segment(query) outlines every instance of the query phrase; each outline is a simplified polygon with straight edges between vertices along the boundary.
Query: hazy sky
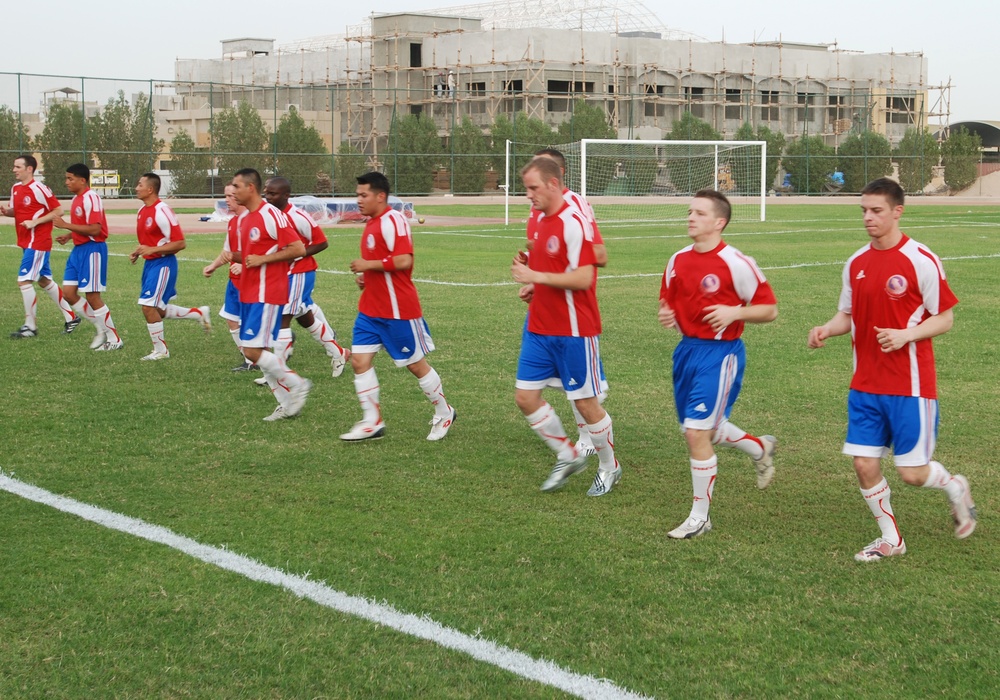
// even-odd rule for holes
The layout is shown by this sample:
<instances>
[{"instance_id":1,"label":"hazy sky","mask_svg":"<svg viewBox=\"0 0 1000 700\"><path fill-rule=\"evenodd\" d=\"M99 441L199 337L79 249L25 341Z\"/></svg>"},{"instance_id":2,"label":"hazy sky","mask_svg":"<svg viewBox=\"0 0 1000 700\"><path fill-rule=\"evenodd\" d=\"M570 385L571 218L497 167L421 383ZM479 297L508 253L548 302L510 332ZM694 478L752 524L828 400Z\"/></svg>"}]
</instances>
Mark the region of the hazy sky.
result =
<instances>
[{"instance_id":1,"label":"hazy sky","mask_svg":"<svg viewBox=\"0 0 1000 700\"><path fill-rule=\"evenodd\" d=\"M220 39L247 36L274 38L281 44L317 35L343 33L347 26L362 22L370 11L391 12L448 6L447 0L382 0L375 6L341 0L299 0L288 4L250 0L218 7L204 1L178 0L157 4L37 0L30 4L38 26L24 26L0 42L0 71L145 79L171 79L175 58L211 58L221 55ZM757 39L817 43L838 42L841 49L881 53L923 51L927 59L931 86L951 81L951 120L1000 119L1000 92L995 75L1000 65L996 24L997 0L958 0L954 5L926 0L900 2L849 0L804 3L782 2L753 3L746 0L716 0L704 4L645 0L644 5L669 27L694 33L712 41L747 42Z\"/></svg>"}]
</instances>

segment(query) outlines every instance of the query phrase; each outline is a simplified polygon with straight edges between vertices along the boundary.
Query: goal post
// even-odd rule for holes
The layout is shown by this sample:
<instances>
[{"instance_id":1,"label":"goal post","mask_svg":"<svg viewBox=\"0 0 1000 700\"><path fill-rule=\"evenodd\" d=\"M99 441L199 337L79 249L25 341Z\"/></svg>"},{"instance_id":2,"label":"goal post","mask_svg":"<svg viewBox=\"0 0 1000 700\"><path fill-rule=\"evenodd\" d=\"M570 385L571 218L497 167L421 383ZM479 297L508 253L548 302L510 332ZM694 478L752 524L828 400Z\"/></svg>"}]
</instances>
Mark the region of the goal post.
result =
<instances>
[{"instance_id":1,"label":"goal post","mask_svg":"<svg viewBox=\"0 0 1000 700\"><path fill-rule=\"evenodd\" d=\"M585 139L566 147L567 167L567 185L588 199L599 222L651 222L686 218L690 197L700 189L714 189L725 193L732 203L734 221L766 221L766 141L697 141Z\"/></svg>"}]
</instances>

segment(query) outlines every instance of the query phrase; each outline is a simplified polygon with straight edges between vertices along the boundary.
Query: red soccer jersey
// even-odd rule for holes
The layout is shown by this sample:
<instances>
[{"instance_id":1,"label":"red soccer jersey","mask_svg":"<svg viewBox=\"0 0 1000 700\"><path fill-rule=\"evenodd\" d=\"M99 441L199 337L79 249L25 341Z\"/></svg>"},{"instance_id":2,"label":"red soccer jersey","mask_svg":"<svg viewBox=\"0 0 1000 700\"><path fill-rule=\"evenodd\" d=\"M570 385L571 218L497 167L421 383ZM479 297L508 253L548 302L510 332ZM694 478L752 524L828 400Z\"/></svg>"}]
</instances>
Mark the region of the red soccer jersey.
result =
<instances>
[{"instance_id":1,"label":"red soccer jersey","mask_svg":"<svg viewBox=\"0 0 1000 700\"><path fill-rule=\"evenodd\" d=\"M41 224L30 230L23 226L24 222L42 217L60 206L59 201L44 184L33 179L25 184L17 183L12 187L10 205L14 212L17 245L23 249L30 249L40 251L50 251L52 247L52 223L48 222Z\"/></svg>"},{"instance_id":2,"label":"red soccer jersey","mask_svg":"<svg viewBox=\"0 0 1000 700\"><path fill-rule=\"evenodd\" d=\"M591 236L592 244L603 245L604 243L591 206L583 197L567 188L563 192L563 198L566 203L578 210L589 226L588 232ZM537 240L538 233L537 226L540 213L537 209L531 208L526 231L527 239L533 243Z\"/></svg>"},{"instance_id":3,"label":"red soccer jersey","mask_svg":"<svg viewBox=\"0 0 1000 700\"><path fill-rule=\"evenodd\" d=\"M239 233L238 224L238 217L234 216L227 222L227 235L223 245L223 250L229 252L240 251ZM232 265L230 265L229 278L238 289L239 275L232 273Z\"/></svg>"},{"instance_id":4,"label":"red soccer jersey","mask_svg":"<svg viewBox=\"0 0 1000 700\"><path fill-rule=\"evenodd\" d=\"M838 307L840 311L851 314L854 372L851 389L875 394L937 398L935 361L931 339L920 340L893 352L884 353L878 341L876 328L904 329L916 326L928 317L951 309L958 301L947 283L941 262L928 248L904 235L899 244L890 250L878 250L867 244L848 260L843 272L843 287Z\"/></svg>"},{"instance_id":5,"label":"red soccer jersey","mask_svg":"<svg viewBox=\"0 0 1000 700\"><path fill-rule=\"evenodd\" d=\"M596 296L596 279L588 289L578 291L560 289L537 283L529 308L528 331L542 335L588 337L601 335L601 319ZM578 210L565 203L559 212L551 216L541 215L538 220L536 244L529 258L529 269L542 272L567 273L587 265L595 265L593 245L586 232L588 225Z\"/></svg>"},{"instance_id":6,"label":"red soccer jersey","mask_svg":"<svg viewBox=\"0 0 1000 700\"><path fill-rule=\"evenodd\" d=\"M139 211L137 215L137 237L140 245L152 247L159 247L171 242L185 240L176 216L169 206L160 200L156 200L153 204L144 206ZM144 259L153 259L160 256L156 254L143 255Z\"/></svg>"},{"instance_id":7,"label":"red soccer jersey","mask_svg":"<svg viewBox=\"0 0 1000 700\"><path fill-rule=\"evenodd\" d=\"M422 314L419 298L412 280L412 268L406 270L382 271L364 271L364 287L359 302L359 311L365 315L380 318L407 320L420 318ZM405 217L398 211L388 208L380 215L372 218L366 223L361 242L361 255L364 260L381 260L388 256L414 254L410 227Z\"/></svg>"},{"instance_id":8,"label":"red soccer jersey","mask_svg":"<svg viewBox=\"0 0 1000 700\"><path fill-rule=\"evenodd\" d=\"M754 260L723 241L711 251L699 253L690 245L677 252L670 258L661 282L660 298L675 312L678 327L684 336L703 339L733 340L741 337L745 324L741 321L735 322L718 332L703 320L707 307L716 305L733 306L776 304L776 299L772 289Z\"/></svg>"},{"instance_id":9,"label":"red soccer jersey","mask_svg":"<svg viewBox=\"0 0 1000 700\"><path fill-rule=\"evenodd\" d=\"M108 227L106 217L101 198L96 192L89 188L82 193L77 195L72 201L70 223L80 225L100 224L100 231L96 234L89 236L75 232L71 233L74 245L81 245L91 242L101 242L106 240L108 236Z\"/></svg>"},{"instance_id":10,"label":"red soccer jersey","mask_svg":"<svg viewBox=\"0 0 1000 700\"><path fill-rule=\"evenodd\" d=\"M283 212L265 201L256 211L247 211L240 215L238 222L239 236L239 245L244 261L243 271L240 277L240 302L247 303L287 304L289 297L288 275L290 266L288 261L270 263L254 268L249 268L244 264L248 255L266 255L274 253L298 241L298 235Z\"/></svg>"},{"instance_id":11,"label":"red soccer jersey","mask_svg":"<svg viewBox=\"0 0 1000 700\"><path fill-rule=\"evenodd\" d=\"M284 212L297 232L300 239L307 248L312 245L329 242L322 230L306 212L289 203ZM318 265L314 257L307 255L292 262L290 274L301 273L318 270Z\"/></svg>"}]
</instances>

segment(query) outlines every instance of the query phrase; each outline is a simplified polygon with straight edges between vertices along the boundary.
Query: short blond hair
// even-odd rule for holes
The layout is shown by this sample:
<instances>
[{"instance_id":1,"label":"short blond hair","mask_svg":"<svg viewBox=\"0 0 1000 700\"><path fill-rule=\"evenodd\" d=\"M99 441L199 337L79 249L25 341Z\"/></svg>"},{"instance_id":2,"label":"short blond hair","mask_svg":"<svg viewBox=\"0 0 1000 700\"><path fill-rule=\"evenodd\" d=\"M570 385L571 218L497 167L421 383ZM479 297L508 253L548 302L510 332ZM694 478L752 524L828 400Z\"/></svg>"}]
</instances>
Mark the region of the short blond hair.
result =
<instances>
[{"instance_id":1,"label":"short blond hair","mask_svg":"<svg viewBox=\"0 0 1000 700\"><path fill-rule=\"evenodd\" d=\"M520 172L522 179L530 170L537 170L544 181L554 178L562 185L562 173L558 163L550 157L544 156L536 156L524 166Z\"/></svg>"}]
</instances>

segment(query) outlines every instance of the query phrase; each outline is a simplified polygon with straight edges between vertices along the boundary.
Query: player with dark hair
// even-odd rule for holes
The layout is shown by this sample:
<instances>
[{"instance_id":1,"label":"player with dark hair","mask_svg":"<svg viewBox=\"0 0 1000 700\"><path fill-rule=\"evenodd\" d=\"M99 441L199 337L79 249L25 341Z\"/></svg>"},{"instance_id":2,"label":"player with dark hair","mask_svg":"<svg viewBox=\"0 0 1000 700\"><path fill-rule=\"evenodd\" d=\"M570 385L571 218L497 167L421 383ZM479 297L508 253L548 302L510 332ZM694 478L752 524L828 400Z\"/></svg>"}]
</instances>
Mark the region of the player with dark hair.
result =
<instances>
[{"instance_id":1,"label":"player with dark hair","mask_svg":"<svg viewBox=\"0 0 1000 700\"><path fill-rule=\"evenodd\" d=\"M14 159L13 172L17 181L12 187L10 200L7 206L0 205L0 215L14 217L17 245L24 250L17 280L21 292L25 315L25 323L9 336L14 339L34 337L38 334L36 315L37 299L32 282L37 283L61 310L64 320L64 333L72 333L81 321L64 298L61 288L53 281L50 266L50 253L52 245L52 221L61 214L61 205L48 187L33 178L38 161L30 154L21 154Z\"/></svg>"},{"instance_id":2,"label":"player with dark hair","mask_svg":"<svg viewBox=\"0 0 1000 700\"><path fill-rule=\"evenodd\" d=\"M136 195L144 204L137 214L137 236L139 244L129 257L133 264L141 257L145 260L142 276L142 290L138 303L142 309L153 346L152 352L140 359L147 361L156 361L169 358L170 354L164 339L163 319L184 319L198 321L207 332L211 330L210 310L208 306L194 307L180 307L169 303L176 295L176 283L178 272L176 253L184 249L186 244L179 222L170 207L159 199L160 179L155 173L147 173L141 176L135 188Z\"/></svg>"},{"instance_id":3,"label":"player with dark hair","mask_svg":"<svg viewBox=\"0 0 1000 700\"><path fill-rule=\"evenodd\" d=\"M892 448L896 469L905 483L944 491L951 504L956 537L963 540L976 528L976 511L966 476L951 475L941 463L933 460L939 420L933 338L948 331L953 325L953 307L959 302L948 285L940 259L925 246L907 237L898 226L904 207L904 192L897 182L882 177L862 188L861 207L870 242L851 256L844 267L838 311L826 324L812 328L807 341L810 348L824 347L827 338L851 333L855 366L848 397L848 427L843 453L852 456L861 492L881 530L881 535L854 556L858 562L872 562L907 552L890 502L891 490L881 471L881 460Z\"/></svg>"},{"instance_id":4,"label":"player with dark hair","mask_svg":"<svg viewBox=\"0 0 1000 700\"><path fill-rule=\"evenodd\" d=\"M446 401L440 377L425 358L435 347L423 315L418 295L412 280L414 252L410 226L404 216L388 206L390 183L383 173L369 172L357 178L356 196L360 213L369 218L361 238L361 257L351 262L350 268L362 293L358 304L359 312L353 328L351 358L355 388L363 413L362 419L348 432L340 436L343 441L358 441L381 438L386 430L380 407L380 385L373 366L374 355L383 347L398 367L406 367L416 378L425 396L435 409L427 440L436 441L446 437L455 420L457 411Z\"/></svg>"},{"instance_id":5,"label":"player with dark hair","mask_svg":"<svg viewBox=\"0 0 1000 700\"><path fill-rule=\"evenodd\" d=\"M529 306L528 321L524 330L517 372L515 400L531 427L556 454L556 464L540 489L550 491L561 488L569 477L585 468L587 456L567 437L560 419L542 396L542 391L554 378L558 380L586 424L592 444L600 460L599 470L588 492L588 496L603 496L610 492L621 477L622 469L615 456L612 421L598 400L603 388L599 342L601 319L596 296L595 256L588 223L576 208L569 205L563 198L562 172L558 164L549 157L538 156L520 171L525 188L533 207L540 213L535 249L530 258L518 253L511 266L512 278L523 285L533 285ZM523 299L526 295L523 286L519 293Z\"/></svg>"},{"instance_id":6,"label":"player with dark hair","mask_svg":"<svg viewBox=\"0 0 1000 700\"><path fill-rule=\"evenodd\" d=\"M694 500L688 519L667 534L672 539L691 539L713 529L709 513L717 472L717 459L713 445L733 447L750 456L757 471L757 487L764 490L773 480L776 439L767 435L757 438L728 421L741 388L747 356L741 337L745 323L766 323L774 320L778 313L774 293L755 261L724 242L722 236L732 212L726 196L714 190L700 190L691 201L688 216L688 234L693 243L671 256L661 282L659 320L665 328L677 328L683 336L673 354L673 384L677 412L688 447Z\"/></svg>"},{"instance_id":7,"label":"player with dark hair","mask_svg":"<svg viewBox=\"0 0 1000 700\"><path fill-rule=\"evenodd\" d=\"M246 209L238 218L239 243L238 250L232 252L233 260L244 266L240 275L240 298L241 304L240 341L246 358L259 366L278 404L273 413L263 419L269 421L295 417L303 408L313 384L288 368L280 357L267 350L275 342L280 324L282 309L289 299L288 271L291 261L305 255L305 247L283 212L262 199L260 189L261 181L259 173L247 167L237 172L233 180L234 196L237 202Z\"/></svg>"},{"instance_id":8,"label":"player with dark hair","mask_svg":"<svg viewBox=\"0 0 1000 700\"><path fill-rule=\"evenodd\" d=\"M108 261L108 227L102 199L90 186L90 169L83 162L67 166L65 177L66 188L75 195L70 207L70 221L66 223L60 215L53 219L53 227L70 232L59 236L55 239L61 246L72 240L74 244L67 261L63 281L63 295L80 319L85 318L96 326L96 333L90 349L99 350L121 349L122 342L101 293L106 290ZM85 299L78 293L83 292Z\"/></svg>"}]
</instances>

